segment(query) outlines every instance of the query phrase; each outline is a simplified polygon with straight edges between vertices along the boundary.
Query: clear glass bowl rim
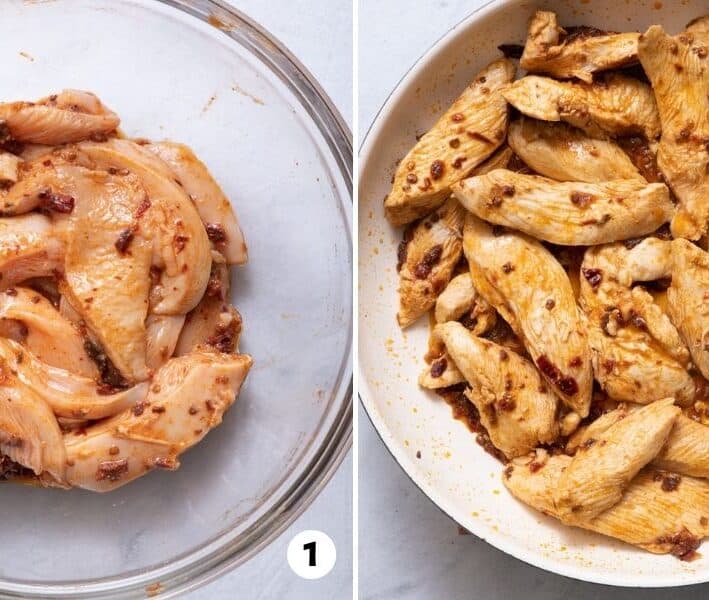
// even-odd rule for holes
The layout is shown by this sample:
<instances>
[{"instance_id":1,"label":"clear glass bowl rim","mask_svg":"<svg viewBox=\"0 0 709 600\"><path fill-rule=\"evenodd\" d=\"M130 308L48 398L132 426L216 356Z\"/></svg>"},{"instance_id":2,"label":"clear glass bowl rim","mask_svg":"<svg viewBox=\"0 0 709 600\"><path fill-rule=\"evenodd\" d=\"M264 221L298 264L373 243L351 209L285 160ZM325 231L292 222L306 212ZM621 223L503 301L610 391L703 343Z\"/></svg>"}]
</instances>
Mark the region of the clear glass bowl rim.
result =
<instances>
[{"instance_id":1,"label":"clear glass bowl rim","mask_svg":"<svg viewBox=\"0 0 709 600\"><path fill-rule=\"evenodd\" d=\"M353 313L349 319L349 334L335 392L328 406L330 412L336 411L329 419L331 423L308 465L274 504L271 510L260 518L236 539L230 539L228 531L169 563L136 574L91 580L36 584L0 579L0 598L69 598L73 599L96 598L122 599L157 595L161 598L170 598L195 589L215 579L248 560L273 541L304 512L326 485L352 446L353 379L352 375ZM321 133L352 198L352 137L349 128L327 94L308 70L275 36L237 9L219 0L151 0L181 11L216 27L235 42L246 48L277 76L297 98ZM349 258L352 263L352 232L346 222L350 254ZM342 206L343 215L347 207Z\"/></svg>"}]
</instances>

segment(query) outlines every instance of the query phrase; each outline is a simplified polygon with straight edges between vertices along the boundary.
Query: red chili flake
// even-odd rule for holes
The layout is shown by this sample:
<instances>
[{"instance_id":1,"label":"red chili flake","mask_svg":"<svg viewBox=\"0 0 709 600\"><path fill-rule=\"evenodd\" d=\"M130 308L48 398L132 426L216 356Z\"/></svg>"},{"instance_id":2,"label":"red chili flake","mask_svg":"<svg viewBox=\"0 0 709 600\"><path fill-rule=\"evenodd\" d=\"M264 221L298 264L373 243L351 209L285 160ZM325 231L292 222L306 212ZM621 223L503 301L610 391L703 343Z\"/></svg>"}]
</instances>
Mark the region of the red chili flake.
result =
<instances>
[{"instance_id":1,"label":"red chili flake","mask_svg":"<svg viewBox=\"0 0 709 600\"><path fill-rule=\"evenodd\" d=\"M454 138L449 141L449 146L454 149L457 149L460 145L460 141L458 138Z\"/></svg>"},{"instance_id":2,"label":"red chili flake","mask_svg":"<svg viewBox=\"0 0 709 600\"><path fill-rule=\"evenodd\" d=\"M463 156L459 157L458 157L453 161L452 166L457 169L460 169L465 161L467 160L467 158Z\"/></svg>"},{"instance_id":3,"label":"red chili flake","mask_svg":"<svg viewBox=\"0 0 709 600\"><path fill-rule=\"evenodd\" d=\"M134 237L134 229L131 227L121 231L114 245L120 254L126 254L129 246Z\"/></svg>"},{"instance_id":4,"label":"red chili flake","mask_svg":"<svg viewBox=\"0 0 709 600\"><path fill-rule=\"evenodd\" d=\"M164 406L153 406L151 409L152 412L156 414L160 414L165 412L166 410Z\"/></svg>"},{"instance_id":5,"label":"red chili flake","mask_svg":"<svg viewBox=\"0 0 709 600\"><path fill-rule=\"evenodd\" d=\"M555 300L552 298L548 298L545 303L545 308L546 306L547 310L552 310L555 306Z\"/></svg>"},{"instance_id":6,"label":"red chili flake","mask_svg":"<svg viewBox=\"0 0 709 600\"><path fill-rule=\"evenodd\" d=\"M209 240L214 243L217 244L223 243L227 241L227 235L224 229L220 224L212 223L208 223L205 227Z\"/></svg>"},{"instance_id":7,"label":"red chili flake","mask_svg":"<svg viewBox=\"0 0 709 600\"><path fill-rule=\"evenodd\" d=\"M96 480L101 481L105 480L112 481L118 481L122 476L128 472L128 458L118 460L104 461L99 463L96 473Z\"/></svg>"},{"instance_id":8,"label":"red chili flake","mask_svg":"<svg viewBox=\"0 0 709 600\"><path fill-rule=\"evenodd\" d=\"M417 459L421 459L421 452L420 450L416 452L416 457Z\"/></svg>"},{"instance_id":9,"label":"red chili flake","mask_svg":"<svg viewBox=\"0 0 709 600\"><path fill-rule=\"evenodd\" d=\"M151 202L147 196L143 198L143 199L137 208L135 214L135 219L140 219L147 211L151 206Z\"/></svg>"},{"instance_id":10,"label":"red chili flake","mask_svg":"<svg viewBox=\"0 0 709 600\"><path fill-rule=\"evenodd\" d=\"M661 481L661 489L666 492L669 492L677 490L681 482L682 477L678 474L659 471L656 471L653 476L653 481Z\"/></svg>"},{"instance_id":11,"label":"red chili flake","mask_svg":"<svg viewBox=\"0 0 709 600\"><path fill-rule=\"evenodd\" d=\"M416 174L414 173L409 173L406 177L406 182L410 184L414 184L418 182L418 178Z\"/></svg>"},{"instance_id":12,"label":"red chili flake","mask_svg":"<svg viewBox=\"0 0 709 600\"><path fill-rule=\"evenodd\" d=\"M211 412L215 410L215 408L213 403L211 399L209 399L205 401L205 405L207 409L207 410Z\"/></svg>"},{"instance_id":13,"label":"red chili flake","mask_svg":"<svg viewBox=\"0 0 709 600\"><path fill-rule=\"evenodd\" d=\"M225 375L222 375L215 377L215 383L222 385L225 385L229 383L229 377Z\"/></svg>"},{"instance_id":14,"label":"red chili flake","mask_svg":"<svg viewBox=\"0 0 709 600\"><path fill-rule=\"evenodd\" d=\"M603 274L601 269L591 268L582 268L582 273L583 275L591 286L594 289L598 288L602 280L602 276Z\"/></svg>"},{"instance_id":15,"label":"red chili flake","mask_svg":"<svg viewBox=\"0 0 709 600\"><path fill-rule=\"evenodd\" d=\"M154 459L153 464L155 467L170 470L174 470L177 468L177 464L174 458L166 457L158 457Z\"/></svg>"},{"instance_id":16,"label":"red chili flake","mask_svg":"<svg viewBox=\"0 0 709 600\"><path fill-rule=\"evenodd\" d=\"M40 301L40 297L39 295L35 295L29 300L34 304L38 304Z\"/></svg>"},{"instance_id":17,"label":"red chili flake","mask_svg":"<svg viewBox=\"0 0 709 600\"><path fill-rule=\"evenodd\" d=\"M673 535L662 536L656 539L658 544L670 544L672 547L670 552L674 556L684 561L693 560L696 556L696 550L700 547L701 540L690 532L685 527L681 531Z\"/></svg>"},{"instance_id":18,"label":"red chili flake","mask_svg":"<svg viewBox=\"0 0 709 600\"><path fill-rule=\"evenodd\" d=\"M498 408L503 411L510 412L514 410L516 406L515 398L509 393L504 393L498 403Z\"/></svg>"},{"instance_id":19,"label":"red chili flake","mask_svg":"<svg viewBox=\"0 0 709 600\"><path fill-rule=\"evenodd\" d=\"M433 180L438 180L443 176L444 170L444 165L443 161L439 160L434 160L430 168L430 173Z\"/></svg>"},{"instance_id":20,"label":"red chili flake","mask_svg":"<svg viewBox=\"0 0 709 600\"><path fill-rule=\"evenodd\" d=\"M531 473L535 473L542 469L544 466L544 464L535 460L530 463L528 467Z\"/></svg>"},{"instance_id":21,"label":"red chili flake","mask_svg":"<svg viewBox=\"0 0 709 600\"><path fill-rule=\"evenodd\" d=\"M570 196L570 199L572 203L580 208L587 208L595 199L593 195L588 193L573 191Z\"/></svg>"},{"instance_id":22,"label":"red chili flake","mask_svg":"<svg viewBox=\"0 0 709 600\"><path fill-rule=\"evenodd\" d=\"M514 466L512 465L508 465L503 471L505 479L510 479L512 474L514 470Z\"/></svg>"},{"instance_id":23,"label":"red chili flake","mask_svg":"<svg viewBox=\"0 0 709 600\"><path fill-rule=\"evenodd\" d=\"M509 359L509 355L505 349L504 348L500 350L499 357L500 361L506 361Z\"/></svg>"},{"instance_id":24,"label":"red chili flake","mask_svg":"<svg viewBox=\"0 0 709 600\"><path fill-rule=\"evenodd\" d=\"M579 449L582 450L587 450L595 444L597 440L593 438L589 438L580 445Z\"/></svg>"},{"instance_id":25,"label":"red chili flake","mask_svg":"<svg viewBox=\"0 0 709 600\"><path fill-rule=\"evenodd\" d=\"M578 367L582 365L582 359L580 356L576 356L569 362L569 366L572 367Z\"/></svg>"},{"instance_id":26,"label":"red chili flake","mask_svg":"<svg viewBox=\"0 0 709 600\"><path fill-rule=\"evenodd\" d=\"M631 309L629 316L630 318L630 322L636 327L644 331L647 331L648 327L645 319L635 311Z\"/></svg>"},{"instance_id":27,"label":"red chili flake","mask_svg":"<svg viewBox=\"0 0 709 600\"><path fill-rule=\"evenodd\" d=\"M443 249L442 245L438 244L429 249L421 260L416 266L414 270L414 274L417 279L426 279L430 274L433 268L439 261L442 255Z\"/></svg>"},{"instance_id":28,"label":"red chili flake","mask_svg":"<svg viewBox=\"0 0 709 600\"><path fill-rule=\"evenodd\" d=\"M462 122L464 119L465 118L463 114L461 113L456 113L452 115L451 120L454 122Z\"/></svg>"},{"instance_id":29,"label":"red chili flake","mask_svg":"<svg viewBox=\"0 0 709 600\"><path fill-rule=\"evenodd\" d=\"M177 254L184 250L185 247L190 238L187 236L180 234L175 234L174 239L174 243L176 250L177 248Z\"/></svg>"},{"instance_id":30,"label":"red chili flake","mask_svg":"<svg viewBox=\"0 0 709 600\"><path fill-rule=\"evenodd\" d=\"M559 368L550 361L546 355L541 355L537 360L537 365L543 375L559 389L563 393L568 396L574 396L578 391L578 385L575 379L571 377L564 377Z\"/></svg>"},{"instance_id":31,"label":"red chili flake","mask_svg":"<svg viewBox=\"0 0 709 600\"><path fill-rule=\"evenodd\" d=\"M9 288L4 292L9 296L17 296L17 290L14 288Z\"/></svg>"},{"instance_id":32,"label":"red chili flake","mask_svg":"<svg viewBox=\"0 0 709 600\"><path fill-rule=\"evenodd\" d=\"M511 272L515 270L515 267L509 262L507 262L502 265L502 270L505 274L509 274Z\"/></svg>"},{"instance_id":33,"label":"red chili flake","mask_svg":"<svg viewBox=\"0 0 709 600\"><path fill-rule=\"evenodd\" d=\"M40 205L42 208L63 214L69 214L74 210L75 204L75 200L72 196L64 194L56 194L44 190L38 194L40 201Z\"/></svg>"},{"instance_id":34,"label":"red chili flake","mask_svg":"<svg viewBox=\"0 0 709 600\"><path fill-rule=\"evenodd\" d=\"M188 413L191 415L195 415L198 411L198 409L193 406L192 406L188 409Z\"/></svg>"},{"instance_id":35,"label":"red chili flake","mask_svg":"<svg viewBox=\"0 0 709 600\"><path fill-rule=\"evenodd\" d=\"M119 454L120 452L119 446L113 445L109 448L109 454L114 456Z\"/></svg>"},{"instance_id":36,"label":"red chili flake","mask_svg":"<svg viewBox=\"0 0 709 600\"><path fill-rule=\"evenodd\" d=\"M443 357L433 362L431 366L430 372L432 378L439 378L445 371L447 367L447 361L445 357Z\"/></svg>"},{"instance_id":37,"label":"red chili flake","mask_svg":"<svg viewBox=\"0 0 709 600\"><path fill-rule=\"evenodd\" d=\"M132 411L133 415L137 417L137 416L141 416L144 412L146 407L147 407L147 403L143 401L139 402L138 402L133 406Z\"/></svg>"}]
</instances>

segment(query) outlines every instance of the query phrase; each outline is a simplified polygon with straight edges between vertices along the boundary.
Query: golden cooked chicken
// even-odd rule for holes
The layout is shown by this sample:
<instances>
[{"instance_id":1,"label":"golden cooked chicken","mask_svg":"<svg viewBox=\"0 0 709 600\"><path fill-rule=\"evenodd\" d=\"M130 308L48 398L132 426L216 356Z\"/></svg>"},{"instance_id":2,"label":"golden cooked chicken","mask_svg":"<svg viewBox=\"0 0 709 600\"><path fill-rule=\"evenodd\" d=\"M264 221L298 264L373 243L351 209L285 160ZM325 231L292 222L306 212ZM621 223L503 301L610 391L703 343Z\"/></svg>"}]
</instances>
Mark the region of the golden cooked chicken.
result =
<instances>
[{"instance_id":1,"label":"golden cooked chicken","mask_svg":"<svg viewBox=\"0 0 709 600\"><path fill-rule=\"evenodd\" d=\"M453 192L462 205L480 218L492 223L521 231L539 239L562 245L592 245L638 237L652 232L670 220L674 210L667 187L660 183L647 183L640 179L614 180L601 183L561 182L538 176L521 174L499 168L484 175L471 177L453 185Z\"/></svg>"},{"instance_id":2,"label":"golden cooked chicken","mask_svg":"<svg viewBox=\"0 0 709 600\"><path fill-rule=\"evenodd\" d=\"M0 478L64 488L75 487L108 492L156 468L177 469L179 455L200 441L220 421L239 393L253 361L249 356L237 353L242 317L230 303L229 266L247 262L246 244L233 208L205 166L186 145L132 141L118 136L118 117L89 92L67 91L35 103L17 102L0 105L0 417Z\"/></svg>"},{"instance_id":3,"label":"golden cooked chicken","mask_svg":"<svg viewBox=\"0 0 709 600\"><path fill-rule=\"evenodd\" d=\"M590 137L580 130L563 123L540 121L523 117L510 124L507 141L512 150L534 171L541 175L559 181L598 183L614 180L626 180L637 179L643 181L642 177L628 156L619 145L610 140L600 139Z\"/></svg>"},{"instance_id":4,"label":"golden cooked chicken","mask_svg":"<svg viewBox=\"0 0 709 600\"><path fill-rule=\"evenodd\" d=\"M648 403L667 397L674 397L680 405L687 405L694 400L695 384L688 370L690 355L676 328L647 291L639 286L632 287L633 283L654 281L670 275L671 265L671 242L650 237L631 247L621 244L593 247L586 251L581 271L580 303L588 319L588 331L592 350L595 377L609 396L614 399L640 403Z\"/></svg>"},{"instance_id":5,"label":"golden cooked chicken","mask_svg":"<svg viewBox=\"0 0 709 600\"><path fill-rule=\"evenodd\" d=\"M662 131L657 158L658 164L668 183L679 200L679 209L672 222L672 232L675 237L683 237L695 240L706 234L708 229L709 215L709 112L707 106L707 91L709 87L709 32L698 31L672 36L665 33L661 26L650 27L641 37L639 44L639 59L652 84L661 118Z\"/></svg>"},{"instance_id":6,"label":"golden cooked chicken","mask_svg":"<svg viewBox=\"0 0 709 600\"><path fill-rule=\"evenodd\" d=\"M509 458L526 454L540 444L552 442L558 436L558 425L556 421L557 400L553 393L547 389L532 363L512 351L490 341L476 336L459 323L449 322L435 326L434 335L442 340L450 357L471 386L469 397L480 413L480 418L495 446Z\"/></svg>"},{"instance_id":7,"label":"golden cooked chicken","mask_svg":"<svg viewBox=\"0 0 709 600\"><path fill-rule=\"evenodd\" d=\"M455 198L450 197L440 208L409 230L399 248L399 290L400 306L397 318L399 325L404 328L410 325L434 305L438 294L447 287L454 268L462 253L462 231L464 212Z\"/></svg>"},{"instance_id":8,"label":"golden cooked chicken","mask_svg":"<svg viewBox=\"0 0 709 600\"><path fill-rule=\"evenodd\" d=\"M544 121L564 121L584 131L594 137L600 137L639 134L645 135L649 139L656 139L661 131L660 118L652 88L639 80L617 73L609 73L593 83L558 81L548 77L530 75L516 81L502 90L502 94L507 101L524 115Z\"/></svg>"},{"instance_id":9,"label":"golden cooked chicken","mask_svg":"<svg viewBox=\"0 0 709 600\"><path fill-rule=\"evenodd\" d=\"M709 33L709 14L701 17L694 19L688 23L686 27L686 31L690 33Z\"/></svg>"},{"instance_id":10,"label":"golden cooked chicken","mask_svg":"<svg viewBox=\"0 0 709 600\"><path fill-rule=\"evenodd\" d=\"M588 438L578 449L573 459L563 472L553 493L553 500L557 515L563 522L572 524L592 519L615 504L621 499L624 489L637 473L655 457L666 442L680 411L674 404L673 398L649 404L619 420L597 437Z\"/></svg>"},{"instance_id":11,"label":"golden cooked chicken","mask_svg":"<svg viewBox=\"0 0 709 600\"><path fill-rule=\"evenodd\" d=\"M0 139L6 137L19 142L54 145L76 142L86 139L98 139L115 132L120 123L118 116L106 107L95 95L88 92L75 90L66 90L62 92L34 102L16 102L0 104Z\"/></svg>"},{"instance_id":12,"label":"golden cooked chicken","mask_svg":"<svg viewBox=\"0 0 709 600\"><path fill-rule=\"evenodd\" d=\"M479 219L468 213L465 220L463 247L476 289L500 314L520 337L532 359L564 404L584 418L588 414L593 380L591 369L591 355L586 332L568 276L552 254L537 241L523 235L512 232L499 233Z\"/></svg>"},{"instance_id":13,"label":"golden cooked chicken","mask_svg":"<svg viewBox=\"0 0 709 600\"><path fill-rule=\"evenodd\" d=\"M512 81L516 69L511 61L502 59L492 63L480 72L450 108L399 163L390 192L384 203L387 218L393 225L403 225L428 214L443 204L450 194L450 185L470 174L472 170L490 156L505 140L508 116L507 105L500 92L503 86Z\"/></svg>"},{"instance_id":14,"label":"golden cooked chicken","mask_svg":"<svg viewBox=\"0 0 709 600\"><path fill-rule=\"evenodd\" d=\"M705 378L709 379L709 254L687 240L679 238L671 241L672 255L671 284L667 291L667 305L670 318L681 334L688 347L695 365Z\"/></svg>"}]
</instances>

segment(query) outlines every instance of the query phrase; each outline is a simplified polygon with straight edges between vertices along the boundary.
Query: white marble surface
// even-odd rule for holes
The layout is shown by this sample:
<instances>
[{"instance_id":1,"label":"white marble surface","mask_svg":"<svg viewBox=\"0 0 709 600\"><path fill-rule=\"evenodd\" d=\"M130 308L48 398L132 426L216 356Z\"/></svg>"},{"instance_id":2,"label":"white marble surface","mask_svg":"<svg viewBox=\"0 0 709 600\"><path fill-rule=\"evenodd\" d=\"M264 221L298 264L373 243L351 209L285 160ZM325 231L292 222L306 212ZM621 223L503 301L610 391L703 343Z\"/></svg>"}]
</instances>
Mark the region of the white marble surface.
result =
<instances>
[{"instance_id":1,"label":"white marble surface","mask_svg":"<svg viewBox=\"0 0 709 600\"><path fill-rule=\"evenodd\" d=\"M433 597L451 600L500 600L504 599L547 600L658 600L669 598L676 600L698 600L709 596L709 585L663 590L628 590L584 583L547 573L508 556L471 535L460 535L457 525L441 512L418 489L395 462L380 440L363 410L359 406L359 596L361 600L426 600ZM483 2L473 0L418 0L414 3L403 0L360 0L359 19L359 135L363 138L378 110L400 78L422 53L452 26Z\"/></svg>"},{"instance_id":2,"label":"white marble surface","mask_svg":"<svg viewBox=\"0 0 709 600\"><path fill-rule=\"evenodd\" d=\"M286 598L290 600L339 600L352 598L352 460L349 454L333 479L306 512L279 538L250 561L212 583L186 596L193 600L268 600ZM338 108L351 128L352 121L352 0L329 0L325 2L310 0L232 0L231 4L260 23L290 49L318 80ZM332 572L321 580L307 581L299 578L291 571L286 561L286 549L289 541L297 533L307 529L317 529L326 532L335 542L338 555L337 562Z\"/></svg>"}]
</instances>

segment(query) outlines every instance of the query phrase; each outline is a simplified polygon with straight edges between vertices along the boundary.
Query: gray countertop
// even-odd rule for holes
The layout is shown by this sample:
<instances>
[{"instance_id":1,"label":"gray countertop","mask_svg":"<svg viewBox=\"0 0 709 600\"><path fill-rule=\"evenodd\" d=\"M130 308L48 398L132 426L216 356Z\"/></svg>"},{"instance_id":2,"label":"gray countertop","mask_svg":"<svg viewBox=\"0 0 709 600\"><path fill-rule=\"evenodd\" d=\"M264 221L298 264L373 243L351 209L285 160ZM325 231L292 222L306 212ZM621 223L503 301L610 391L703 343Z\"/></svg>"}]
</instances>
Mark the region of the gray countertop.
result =
<instances>
[{"instance_id":1,"label":"gray countertop","mask_svg":"<svg viewBox=\"0 0 709 600\"><path fill-rule=\"evenodd\" d=\"M338 600L352 598L352 460L349 454L336 474L312 505L287 531L250 561L212 583L188 595L191 600L215 600L239 598L239 600L266 600L286 598L290 600ZM231 4L258 22L289 48L294 55L308 68L329 95L349 125L352 126L352 0L331 0L322 3L309 0L231 0ZM307 529L316 529L326 532L335 542L337 550L337 562L332 572L320 580L310 581L299 578L290 569L286 561L286 550L288 543L297 533Z\"/></svg>"},{"instance_id":2,"label":"gray countertop","mask_svg":"<svg viewBox=\"0 0 709 600\"><path fill-rule=\"evenodd\" d=\"M504 599L547 600L562 599L585 600L658 600L670 597L674 600L698 600L709 596L709 585L663 590L631 590L584 583L545 572L506 555L471 535L461 535L457 525L424 496L395 462L382 443L363 410L359 406L359 596L361 600L420 600L432 598L451 600L500 600ZM359 19L359 135L363 138L380 107L401 77L417 58L451 27L483 3L475 0L420 0L416 3L400 0L360 0Z\"/></svg>"}]
</instances>

